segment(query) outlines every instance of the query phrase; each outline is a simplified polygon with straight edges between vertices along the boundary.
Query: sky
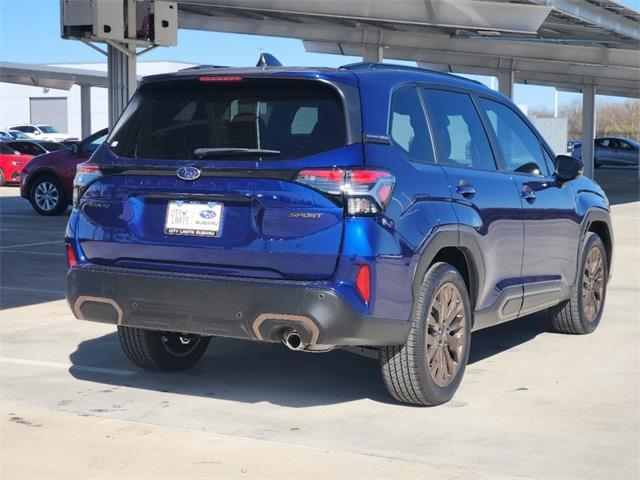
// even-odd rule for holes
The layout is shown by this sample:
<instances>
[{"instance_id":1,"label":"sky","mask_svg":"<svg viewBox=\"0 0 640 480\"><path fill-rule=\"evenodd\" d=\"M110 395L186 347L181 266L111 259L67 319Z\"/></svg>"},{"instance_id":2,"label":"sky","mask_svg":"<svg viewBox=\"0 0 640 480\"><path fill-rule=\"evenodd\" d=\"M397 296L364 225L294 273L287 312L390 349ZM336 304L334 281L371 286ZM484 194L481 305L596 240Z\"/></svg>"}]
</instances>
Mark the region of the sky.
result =
<instances>
[{"instance_id":1,"label":"sky","mask_svg":"<svg viewBox=\"0 0 640 480\"><path fill-rule=\"evenodd\" d=\"M25 63L78 63L107 61L104 56L80 42L60 39L60 0L0 0L0 60ZM139 58L143 61L171 60L199 64L210 64L234 66L254 66L262 50L275 55L285 66L322 66L335 67L349 63L361 61L361 57L353 57L310 53L306 52L301 41L293 39L182 30L178 30L178 47L159 47ZM552 110L554 106L555 90L549 87L531 86L516 84L514 89L515 103L533 108L544 107ZM558 100L561 105L581 99L580 93L558 92ZM619 3L638 9L640 0L623 0ZM598 96L598 103L617 101L614 97ZM488 77L473 77L487 84L492 80Z\"/></svg>"}]
</instances>

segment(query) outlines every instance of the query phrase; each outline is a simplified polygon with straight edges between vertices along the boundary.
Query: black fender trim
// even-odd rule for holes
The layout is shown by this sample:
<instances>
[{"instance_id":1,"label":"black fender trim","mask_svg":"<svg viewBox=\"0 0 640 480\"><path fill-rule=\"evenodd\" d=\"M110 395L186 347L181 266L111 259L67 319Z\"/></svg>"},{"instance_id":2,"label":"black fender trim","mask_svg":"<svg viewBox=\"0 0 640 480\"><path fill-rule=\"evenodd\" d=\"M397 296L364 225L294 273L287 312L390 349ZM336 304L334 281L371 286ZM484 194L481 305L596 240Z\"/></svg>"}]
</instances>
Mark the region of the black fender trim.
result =
<instances>
[{"instance_id":1,"label":"black fender trim","mask_svg":"<svg viewBox=\"0 0 640 480\"><path fill-rule=\"evenodd\" d=\"M594 222L601 222L605 223L609 237L608 239L602 239L603 242L609 241L609 247L607 252L608 256L607 260L609 279L611 278L611 269L613 258L613 249L614 241L613 230L610 217L610 213L604 209L591 207L586 212L581 225L578 253L576 260L576 269L577 269L583 254L584 240L588 231ZM577 275L573 287L575 289L581 276Z\"/></svg>"},{"instance_id":2,"label":"black fender trim","mask_svg":"<svg viewBox=\"0 0 640 480\"><path fill-rule=\"evenodd\" d=\"M421 282L429 267L439 252L445 248L455 248L459 250L464 254L469 270L470 292L469 292L472 308L477 304L478 296L482 290L484 285L485 271L484 260L479 246L475 238L473 233L459 228L458 226L454 226L450 229L443 228L432 235L423 248L420 257L415 267L412 291L414 300L417 296L419 287Z\"/></svg>"}]
</instances>

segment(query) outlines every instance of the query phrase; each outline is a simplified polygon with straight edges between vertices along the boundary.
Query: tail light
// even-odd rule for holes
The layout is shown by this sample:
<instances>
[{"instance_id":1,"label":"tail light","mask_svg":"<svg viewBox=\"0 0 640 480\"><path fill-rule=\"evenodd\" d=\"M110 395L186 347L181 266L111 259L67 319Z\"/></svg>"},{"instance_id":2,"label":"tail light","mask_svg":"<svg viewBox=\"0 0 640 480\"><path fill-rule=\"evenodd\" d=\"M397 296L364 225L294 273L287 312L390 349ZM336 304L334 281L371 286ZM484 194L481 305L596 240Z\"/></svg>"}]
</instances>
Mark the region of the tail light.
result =
<instances>
[{"instance_id":1,"label":"tail light","mask_svg":"<svg viewBox=\"0 0 640 480\"><path fill-rule=\"evenodd\" d=\"M375 215L384 211L391 197L392 190L395 183L395 177L386 171L370 169L305 169L297 173L295 181L309 186L332 195L340 195L345 198L347 214L352 216Z\"/></svg>"},{"instance_id":2,"label":"tail light","mask_svg":"<svg viewBox=\"0 0 640 480\"><path fill-rule=\"evenodd\" d=\"M77 165L75 178L73 184L73 205L75 208L78 204L82 195L90 183L103 175L100 169L100 166L96 164L88 162L84 162Z\"/></svg>"},{"instance_id":3,"label":"tail light","mask_svg":"<svg viewBox=\"0 0 640 480\"><path fill-rule=\"evenodd\" d=\"M75 266L77 262L77 260L74 249L73 249L72 245L68 244L66 244L67 265L69 269Z\"/></svg>"}]
</instances>

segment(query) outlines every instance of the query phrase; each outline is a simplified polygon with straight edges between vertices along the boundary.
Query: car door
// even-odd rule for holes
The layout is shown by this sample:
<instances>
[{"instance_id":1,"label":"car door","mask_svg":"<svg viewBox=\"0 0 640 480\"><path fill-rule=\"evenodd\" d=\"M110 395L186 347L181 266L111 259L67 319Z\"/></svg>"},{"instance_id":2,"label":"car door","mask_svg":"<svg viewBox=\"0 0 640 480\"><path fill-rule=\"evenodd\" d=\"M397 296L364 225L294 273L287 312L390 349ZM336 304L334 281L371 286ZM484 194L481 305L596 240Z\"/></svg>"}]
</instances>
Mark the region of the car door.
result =
<instances>
[{"instance_id":1,"label":"car door","mask_svg":"<svg viewBox=\"0 0 640 480\"><path fill-rule=\"evenodd\" d=\"M453 204L460 226L460 244L475 242L482 254L483 264L480 268L483 272L481 285L478 292L474 329L515 318L520 310L522 298L522 263L524 243L523 234L522 205L514 184L510 176L498 171L489 140L471 96L465 91L425 88L423 94L437 154L437 160L447 175L452 194Z\"/></svg>"},{"instance_id":2,"label":"car door","mask_svg":"<svg viewBox=\"0 0 640 480\"><path fill-rule=\"evenodd\" d=\"M619 143L621 162L622 164L630 166L638 165L639 157L638 159L639 153L638 148L627 141L622 139L618 139Z\"/></svg>"},{"instance_id":3,"label":"car door","mask_svg":"<svg viewBox=\"0 0 640 480\"><path fill-rule=\"evenodd\" d=\"M499 153L502 171L511 176L522 199L524 226L524 257L523 261L524 297L520 316L552 305L568 293L575 280L580 227L579 218L576 214L575 196L570 182L559 182L555 179L551 157L541 139L526 120L511 106L494 99L479 97L478 101Z\"/></svg>"}]
</instances>

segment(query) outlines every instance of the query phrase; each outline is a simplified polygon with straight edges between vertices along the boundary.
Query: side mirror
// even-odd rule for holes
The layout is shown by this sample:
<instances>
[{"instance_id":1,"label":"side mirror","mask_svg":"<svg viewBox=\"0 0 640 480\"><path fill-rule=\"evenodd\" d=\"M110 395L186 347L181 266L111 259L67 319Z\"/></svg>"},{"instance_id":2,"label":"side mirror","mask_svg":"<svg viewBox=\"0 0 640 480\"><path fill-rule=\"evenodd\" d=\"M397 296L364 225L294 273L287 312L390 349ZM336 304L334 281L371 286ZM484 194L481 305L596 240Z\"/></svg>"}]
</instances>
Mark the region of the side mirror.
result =
<instances>
[{"instance_id":1,"label":"side mirror","mask_svg":"<svg viewBox=\"0 0 640 480\"><path fill-rule=\"evenodd\" d=\"M584 163L581 159L566 155L558 155L556 158L556 178L561 181L568 181L577 177L583 173Z\"/></svg>"},{"instance_id":2,"label":"side mirror","mask_svg":"<svg viewBox=\"0 0 640 480\"><path fill-rule=\"evenodd\" d=\"M40 135L41 133L39 130L35 130L33 133L36 135Z\"/></svg>"}]
</instances>

